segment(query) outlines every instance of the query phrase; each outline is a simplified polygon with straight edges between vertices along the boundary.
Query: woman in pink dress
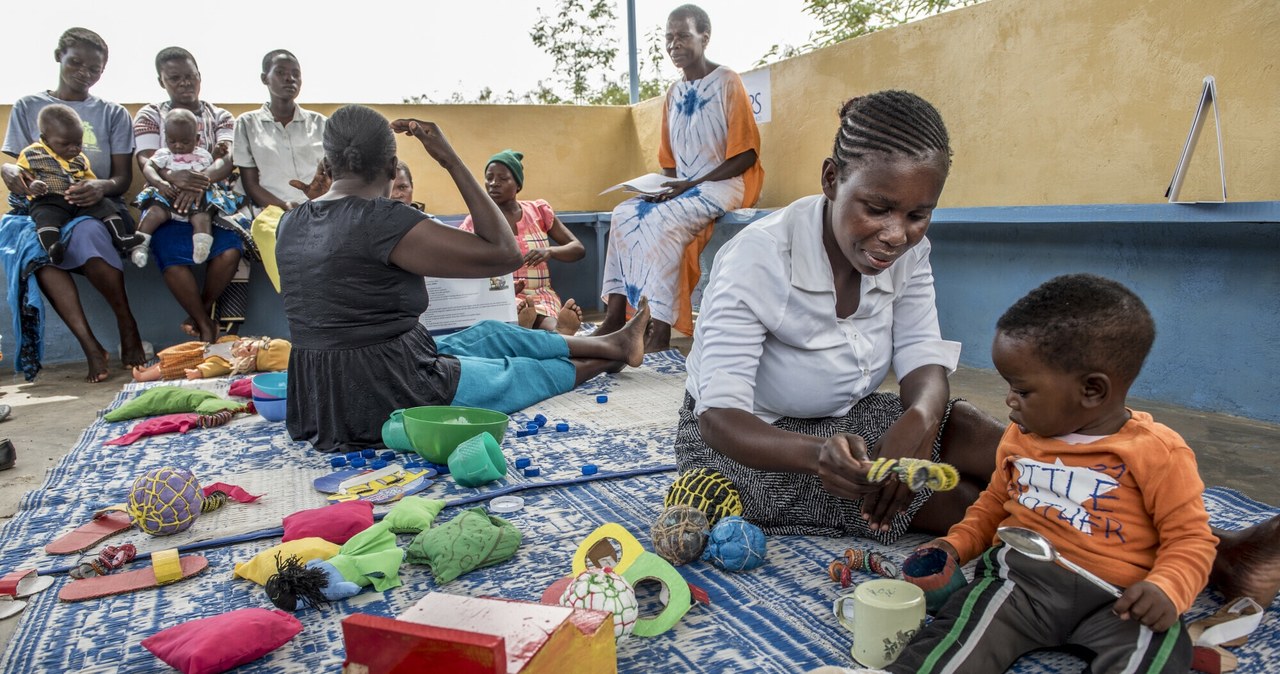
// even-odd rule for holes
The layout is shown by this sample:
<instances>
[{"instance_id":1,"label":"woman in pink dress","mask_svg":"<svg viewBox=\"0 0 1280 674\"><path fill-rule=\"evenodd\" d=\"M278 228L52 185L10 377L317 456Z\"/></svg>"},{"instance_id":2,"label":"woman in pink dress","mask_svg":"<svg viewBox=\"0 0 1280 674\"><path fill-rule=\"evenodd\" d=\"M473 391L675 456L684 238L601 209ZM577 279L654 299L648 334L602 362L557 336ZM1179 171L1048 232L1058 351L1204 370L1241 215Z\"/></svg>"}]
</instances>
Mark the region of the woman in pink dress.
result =
<instances>
[{"instance_id":1,"label":"woman in pink dress","mask_svg":"<svg viewBox=\"0 0 1280 674\"><path fill-rule=\"evenodd\" d=\"M523 266L514 272L520 325L570 335L576 334L581 322L581 310L572 298L563 304L551 285L547 261L553 259L563 262L575 262L585 257L585 247L558 218L545 200L523 201L515 198L524 185L523 153L508 149L493 155L485 166L486 191L506 217L518 241L524 260ZM465 231L473 231L472 221L469 215L459 227Z\"/></svg>"}]
</instances>

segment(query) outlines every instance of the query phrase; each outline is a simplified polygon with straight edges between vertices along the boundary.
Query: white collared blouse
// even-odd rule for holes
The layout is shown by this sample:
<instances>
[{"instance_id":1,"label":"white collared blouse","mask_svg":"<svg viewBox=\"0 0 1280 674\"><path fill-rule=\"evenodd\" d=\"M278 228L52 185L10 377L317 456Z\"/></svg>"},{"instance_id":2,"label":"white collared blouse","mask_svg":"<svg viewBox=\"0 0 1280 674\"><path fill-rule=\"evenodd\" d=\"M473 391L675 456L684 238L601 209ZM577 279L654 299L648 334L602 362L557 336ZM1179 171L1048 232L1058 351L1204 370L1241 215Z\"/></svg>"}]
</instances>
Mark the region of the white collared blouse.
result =
<instances>
[{"instance_id":1,"label":"white collared blouse","mask_svg":"<svg viewBox=\"0 0 1280 674\"><path fill-rule=\"evenodd\" d=\"M953 372L958 363L960 343L941 339L936 308L928 240L924 239L879 275L862 277L860 304L854 314L842 320L836 316L834 279L822 240L823 196L807 196L745 228L725 245L717 255L703 296L692 349L687 359L687 390L696 401L695 415L715 408L743 409L770 423L781 417L814 418L840 416L881 385L891 368L902 377L923 365L938 364Z\"/></svg>"}]
</instances>

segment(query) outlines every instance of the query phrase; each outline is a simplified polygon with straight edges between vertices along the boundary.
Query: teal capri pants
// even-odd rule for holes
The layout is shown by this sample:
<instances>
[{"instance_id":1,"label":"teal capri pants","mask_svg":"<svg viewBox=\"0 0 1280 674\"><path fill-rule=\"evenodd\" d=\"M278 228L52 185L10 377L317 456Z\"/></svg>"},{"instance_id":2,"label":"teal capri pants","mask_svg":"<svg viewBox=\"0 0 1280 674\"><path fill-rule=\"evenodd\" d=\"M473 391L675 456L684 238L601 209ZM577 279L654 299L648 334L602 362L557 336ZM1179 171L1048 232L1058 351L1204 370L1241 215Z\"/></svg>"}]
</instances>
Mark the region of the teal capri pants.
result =
<instances>
[{"instance_id":1,"label":"teal capri pants","mask_svg":"<svg viewBox=\"0 0 1280 674\"><path fill-rule=\"evenodd\" d=\"M568 345L563 336L543 330L527 329L487 319L461 331L436 338L438 352L456 357L461 365L457 389L451 405L484 408L510 414L572 389L575 384L575 368L569 357Z\"/></svg>"}]
</instances>

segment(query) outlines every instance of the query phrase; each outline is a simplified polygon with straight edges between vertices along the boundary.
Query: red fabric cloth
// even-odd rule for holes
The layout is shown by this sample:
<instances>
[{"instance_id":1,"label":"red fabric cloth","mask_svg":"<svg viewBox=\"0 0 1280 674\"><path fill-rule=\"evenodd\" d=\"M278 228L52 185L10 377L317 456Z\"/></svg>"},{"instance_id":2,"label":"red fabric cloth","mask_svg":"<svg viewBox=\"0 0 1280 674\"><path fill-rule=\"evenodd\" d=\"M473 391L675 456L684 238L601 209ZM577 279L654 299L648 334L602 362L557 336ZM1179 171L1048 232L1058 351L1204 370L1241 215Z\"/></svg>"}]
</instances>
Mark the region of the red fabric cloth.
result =
<instances>
[{"instance_id":1,"label":"red fabric cloth","mask_svg":"<svg viewBox=\"0 0 1280 674\"><path fill-rule=\"evenodd\" d=\"M220 491L227 495L227 497L239 503L251 503L262 497L259 495L252 495L243 489L237 486L219 482L208 485L202 489L203 496L207 498L214 492Z\"/></svg>"},{"instance_id":2,"label":"red fabric cloth","mask_svg":"<svg viewBox=\"0 0 1280 674\"><path fill-rule=\"evenodd\" d=\"M373 524L373 503L361 500L352 500L314 509L299 511L283 518L284 535L281 542L285 542L310 537L318 537L330 542L341 545Z\"/></svg>"},{"instance_id":3,"label":"red fabric cloth","mask_svg":"<svg viewBox=\"0 0 1280 674\"><path fill-rule=\"evenodd\" d=\"M186 674L216 674L255 660L285 644L302 630L302 622L283 611L258 608L245 608L210 617L193 620L168 628L142 640L141 645L167 664Z\"/></svg>"},{"instance_id":4,"label":"red fabric cloth","mask_svg":"<svg viewBox=\"0 0 1280 674\"><path fill-rule=\"evenodd\" d=\"M134 426L130 432L120 437L105 442L106 445L127 445L145 437L169 433L184 433L198 426L199 415L192 413L178 413L148 418Z\"/></svg>"},{"instance_id":5,"label":"red fabric cloth","mask_svg":"<svg viewBox=\"0 0 1280 674\"><path fill-rule=\"evenodd\" d=\"M244 377L231 383L228 393L231 396L248 398L252 398L252 379L249 377Z\"/></svg>"}]
</instances>

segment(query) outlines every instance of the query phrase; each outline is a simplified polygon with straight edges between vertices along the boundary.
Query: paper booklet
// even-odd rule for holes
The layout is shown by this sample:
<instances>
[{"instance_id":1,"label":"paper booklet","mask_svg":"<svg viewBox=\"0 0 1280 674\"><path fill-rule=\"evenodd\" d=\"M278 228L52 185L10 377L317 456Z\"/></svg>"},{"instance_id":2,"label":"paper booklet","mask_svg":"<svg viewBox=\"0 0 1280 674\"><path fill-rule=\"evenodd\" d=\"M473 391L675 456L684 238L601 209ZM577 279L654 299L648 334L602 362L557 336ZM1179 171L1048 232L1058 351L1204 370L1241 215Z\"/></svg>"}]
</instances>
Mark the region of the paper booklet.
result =
<instances>
[{"instance_id":1,"label":"paper booklet","mask_svg":"<svg viewBox=\"0 0 1280 674\"><path fill-rule=\"evenodd\" d=\"M419 318L432 334L443 334L463 329L483 320L489 319L512 323L517 322L513 274L490 278L472 279L446 279L429 277L424 278L430 299L429 309Z\"/></svg>"},{"instance_id":2,"label":"paper booklet","mask_svg":"<svg viewBox=\"0 0 1280 674\"><path fill-rule=\"evenodd\" d=\"M606 189L600 193L601 195L621 189L631 192L650 195L655 195L665 192L670 188L663 186L663 184L677 179L656 173L649 173L632 179Z\"/></svg>"},{"instance_id":3,"label":"paper booklet","mask_svg":"<svg viewBox=\"0 0 1280 674\"><path fill-rule=\"evenodd\" d=\"M1207 75L1203 81L1202 93L1192 121L1192 125L1170 184L1165 194L1170 203L1226 203L1227 197L1221 123L1219 114L1220 104L1214 78ZM1198 201L1185 201L1180 198L1180 192L1203 128L1208 119L1208 109L1212 106L1213 120L1216 134L1219 181L1221 186L1221 199Z\"/></svg>"}]
</instances>

